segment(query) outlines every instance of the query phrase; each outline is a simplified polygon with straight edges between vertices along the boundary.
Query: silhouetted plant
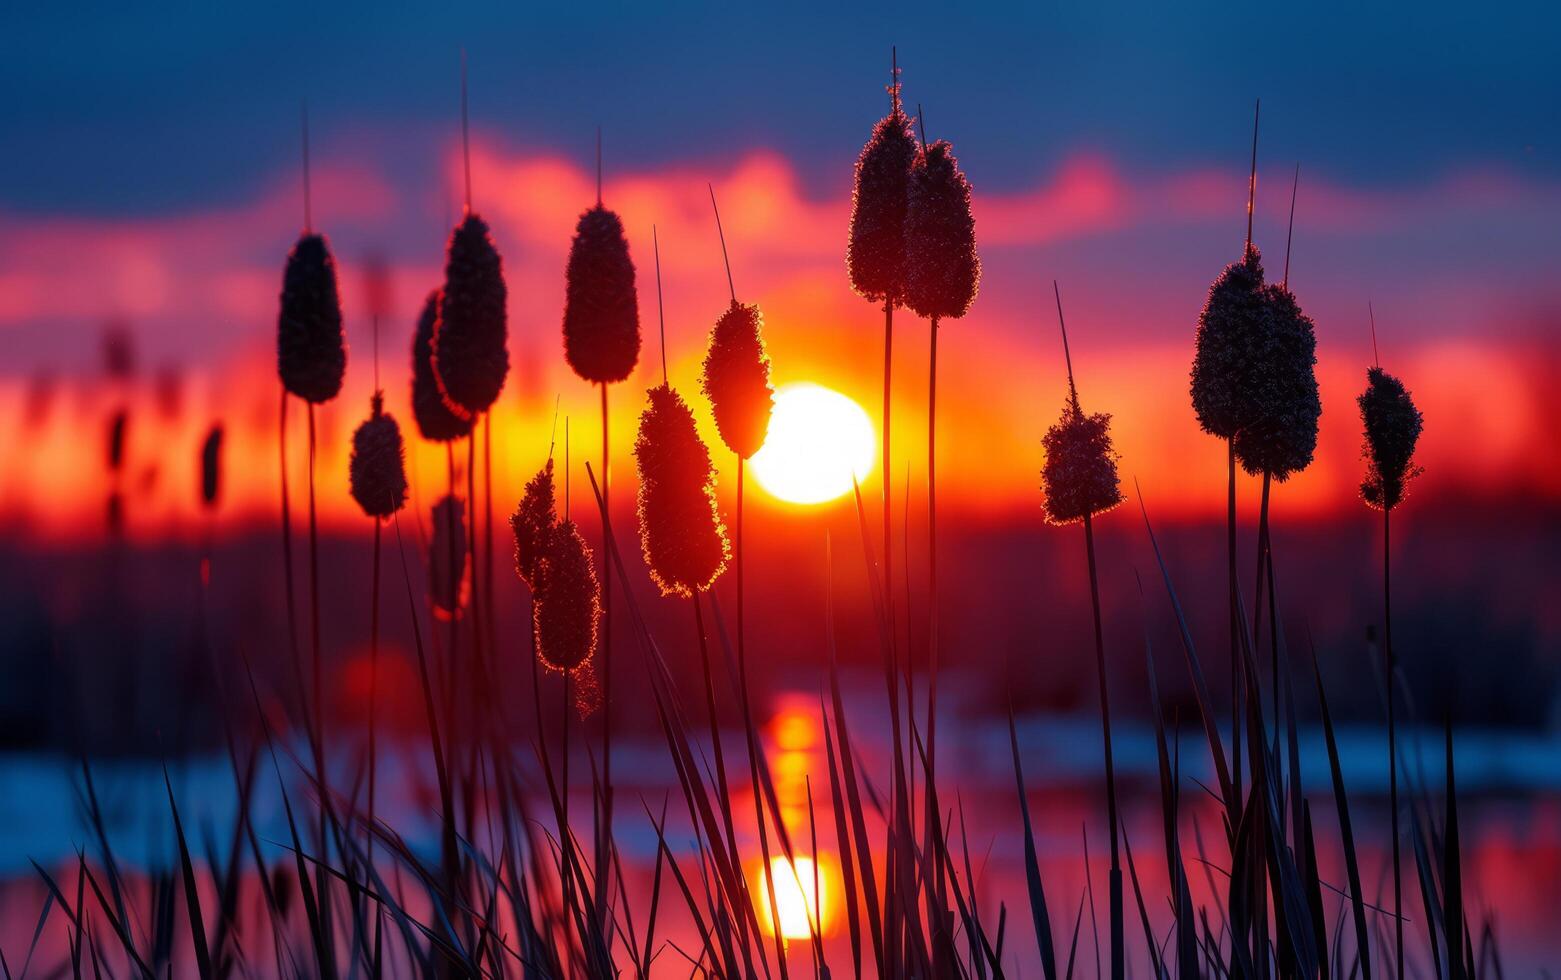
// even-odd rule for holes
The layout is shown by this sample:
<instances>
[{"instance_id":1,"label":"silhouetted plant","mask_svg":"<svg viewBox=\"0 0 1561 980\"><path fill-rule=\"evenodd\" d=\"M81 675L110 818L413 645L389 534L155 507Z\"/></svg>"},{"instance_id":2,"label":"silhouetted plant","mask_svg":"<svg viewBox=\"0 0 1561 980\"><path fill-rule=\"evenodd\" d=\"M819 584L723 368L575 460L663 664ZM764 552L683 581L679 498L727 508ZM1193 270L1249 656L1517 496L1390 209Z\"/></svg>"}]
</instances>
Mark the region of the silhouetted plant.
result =
<instances>
[{"instance_id":1,"label":"silhouetted plant","mask_svg":"<svg viewBox=\"0 0 1561 980\"><path fill-rule=\"evenodd\" d=\"M601 616L600 591L591 551L573 520L562 520L553 525L546 538L546 550L536 567L533 611L538 653L546 666L566 673L575 671L591 658L595 649Z\"/></svg>"},{"instance_id":2,"label":"silhouetted plant","mask_svg":"<svg viewBox=\"0 0 1561 980\"><path fill-rule=\"evenodd\" d=\"M377 391L372 398L371 416L354 431L349 468L349 484L351 495L368 516L381 519L391 516L405 504L408 487L405 469L403 440L395 418L383 410L383 394Z\"/></svg>"},{"instance_id":3,"label":"silhouetted plant","mask_svg":"<svg viewBox=\"0 0 1561 980\"><path fill-rule=\"evenodd\" d=\"M224 435L222 423L215 423L202 443L201 456L201 502L207 510L214 509L219 499L221 471L221 451Z\"/></svg>"},{"instance_id":4,"label":"silhouetted plant","mask_svg":"<svg viewBox=\"0 0 1561 980\"><path fill-rule=\"evenodd\" d=\"M651 576L663 595L689 597L710 587L723 571L730 556L730 546L716 506L715 477L708 449L699 437L689 406L665 383L648 391L649 404L642 413L634 451L640 480L638 496L638 518L642 548Z\"/></svg>"},{"instance_id":5,"label":"silhouetted plant","mask_svg":"<svg viewBox=\"0 0 1561 980\"><path fill-rule=\"evenodd\" d=\"M459 616L463 600L463 589L468 553L464 506L460 499L447 494L435 504L432 511L433 533L429 554L430 596L437 611L452 619Z\"/></svg>"},{"instance_id":6,"label":"silhouetted plant","mask_svg":"<svg viewBox=\"0 0 1561 980\"><path fill-rule=\"evenodd\" d=\"M905 293L907 303L918 315L936 320L962 317L969 309L978 292L981 268L975 242L970 184L958 164L949 141L940 140L918 152L911 171L906 216L905 244L906 256Z\"/></svg>"},{"instance_id":7,"label":"silhouetted plant","mask_svg":"<svg viewBox=\"0 0 1561 980\"><path fill-rule=\"evenodd\" d=\"M278 322L278 372L286 390L310 403L319 404L334 398L341 390L346 366L346 350L335 263L324 237L307 231L297 241L288 255L284 273Z\"/></svg>"},{"instance_id":8,"label":"silhouetted plant","mask_svg":"<svg viewBox=\"0 0 1561 980\"><path fill-rule=\"evenodd\" d=\"M1413 455L1423 424L1423 418L1401 380L1378 367L1368 369L1368 386L1358 400L1364 425L1365 439L1363 454L1368 463L1367 475L1361 486L1362 496L1369 505L1377 509L1390 510L1402 501L1408 481L1423 470L1413 464Z\"/></svg>"},{"instance_id":9,"label":"silhouetted plant","mask_svg":"<svg viewBox=\"0 0 1561 980\"><path fill-rule=\"evenodd\" d=\"M433 339L440 308L440 290L434 289L426 298L415 329L412 348L412 379L411 402L415 421L423 438L437 442L450 442L468 435L472 428L471 419L454 413L446 404L440 390L433 363Z\"/></svg>"},{"instance_id":10,"label":"silhouetted plant","mask_svg":"<svg viewBox=\"0 0 1561 980\"><path fill-rule=\"evenodd\" d=\"M453 232L448 245L445 280L432 345L435 375L448 409L469 418L486 410L497 398L510 368L507 347L507 292L500 257L492 241L487 224L474 213L469 213Z\"/></svg>"},{"instance_id":11,"label":"silhouetted plant","mask_svg":"<svg viewBox=\"0 0 1561 980\"><path fill-rule=\"evenodd\" d=\"M773 389L769 380L770 362L762 335L762 314L756 305L741 304L734 300L713 327L703 367L702 388L711 405L719 434L726 446L743 459L751 458L763 444L767 434L773 405Z\"/></svg>"},{"instance_id":12,"label":"silhouetted plant","mask_svg":"<svg viewBox=\"0 0 1561 980\"><path fill-rule=\"evenodd\" d=\"M580 378L595 383L610 383L625 380L636 366L641 340L634 267L620 217L599 202L580 216L571 246L566 271L566 298L563 322L564 349L567 362Z\"/></svg>"},{"instance_id":13,"label":"silhouetted plant","mask_svg":"<svg viewBox=\"0 0 1561 980\"><path fill-rule=\"evenodd\" d=\"M549 539L556 523L555 508L554 464L551 457L545 465L527 484L522 498L510 520L512 532L515 542L515 563L518 576L534 593L539 590L538 570L547 550Z\"/></svg>"}]
</instances>

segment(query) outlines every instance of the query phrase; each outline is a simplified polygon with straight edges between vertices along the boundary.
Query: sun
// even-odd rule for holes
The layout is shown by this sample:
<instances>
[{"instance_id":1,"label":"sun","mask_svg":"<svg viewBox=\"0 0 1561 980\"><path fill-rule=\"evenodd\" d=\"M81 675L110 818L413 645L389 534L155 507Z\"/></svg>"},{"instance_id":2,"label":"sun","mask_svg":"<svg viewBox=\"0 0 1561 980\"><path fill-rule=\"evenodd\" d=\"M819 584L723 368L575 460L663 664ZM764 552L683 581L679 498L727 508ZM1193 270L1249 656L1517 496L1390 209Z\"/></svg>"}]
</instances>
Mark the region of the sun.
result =
<instances>
[{"instance_id":1,"label":"sun","mask_svg":"<svg viewBox=\"0 0 1561 980\"><path fill-rule=\"evenodd\" d=\"M851 492L854 478L859 483L872 471L877 445L873 423L862 407L844 394L808 381L784 385L776 391L773 412L766 441L749 463L760 486L778 499L797 504L819 504Z\"/></svg>"}]
</instances>

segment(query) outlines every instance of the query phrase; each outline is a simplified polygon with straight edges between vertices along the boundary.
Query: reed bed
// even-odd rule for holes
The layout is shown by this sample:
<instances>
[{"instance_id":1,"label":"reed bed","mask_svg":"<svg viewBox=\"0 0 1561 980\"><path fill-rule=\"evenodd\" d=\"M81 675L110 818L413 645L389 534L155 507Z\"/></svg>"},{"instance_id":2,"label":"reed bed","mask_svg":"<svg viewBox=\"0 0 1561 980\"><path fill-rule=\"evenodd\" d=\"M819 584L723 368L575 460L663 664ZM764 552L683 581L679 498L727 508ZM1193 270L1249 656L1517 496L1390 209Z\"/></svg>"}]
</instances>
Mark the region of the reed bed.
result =
<instances>
[{"instance_id":1,"label":"reed bed","mask_svg":"<svg viewBox=\"0 0 1561 980\"><path fill-rule=\"evenodd\" d=\"M1007 720L1028 909L994 905L971 851L958 783L936 770L936 344L940 323L969 311L980 280L968 181L946 141L915 143L895 67L890 109L860 157L847 263L854 288L885 311L883 532L876 540L857 487L855 541L844 545L867 579L889 728L877 733L848 711L834 641L834 584L825 592L830 666L818 689L824 771L805 774L806 823L788 815L750 691L744 620L742 465L765 440L772 396L759 307L740 303L727 265L731 303L713 327L702 382L722 442L739 460L735 556L693 403L669 384L656 231L662 380L647 391L634 448L638 485L634 528L616 526L607 483L606 387L629 378L641 350L635 272L621 220L598 201L580 217L567 274L564 356L581 378L602 388L603 454L582 464L602 534L594 549L570 513L568 423L561 471L550 448L510 517L516 572L528 590L531 626L522 640L483 625L498 596L479 561L476 426L502 393L509 367L504 271L491 228L469 207L449 238L444 284L425 299L411 338L411 402L418 438L446 445L450 486L433 507L429 547L410 545L400 519L408 493L402 432L377 391L355 435L347 484L374 530L368 744L326 751L314 496L314 407L339 392L347 363L333 258L310 213L286 266L278 330L283 436L282 533L290 644L297 691L284 718L250 666L263 652L229 638L248 672L241 686L213 679L238 806L225 840L186 823L165 770L175 871L134 876L111 847L89 760L79 774L91 840L68 869L34 867L45 892L31 949L0 951L0 966L27 969L47 929L64 930L67 960L38 966L52 975L634 977L1011 977L1036 960L1046 980L1083 973L1082 922L1097 920L1086 836L1085 892L1075 901L1044 876L1018 726ZM1095 952L1096 973L1189 977L1351 977L1406 970L1405 921L1413 916L1417 962L1449 980L1500 974L1490 920L1472 920L1463 878L1452 730L1447 726L1445 792L1410 785L1407 829L1420 908L1411 916L1399 895L1399 807L1388 535L1424 421L1401 381L1373 366L1361 400L1367 468L1361 495L1383 513L1384 682L1392 772L1393 909L1370 902L1325 683L1314 657L1312 692L1298 693L1267 529L1268 486L1306 467L1316 440L1315 332L1287 282L1268 286L1250 226L1241 257L1219 275L1199 319L1190 393L1201 426L1229 444L1231 725L1227 732L1204 673L1205 656L1139 490L1134 495L1176 634L1214 780L1203 786L1184 773L1179 734L1153 711L1166 892L1140 878L1116 788L1109 663L1097 568L1095 523L1125 501L1107 415L1084 412L1054 282L1067 386L1060 420L1036 440L1042 508L1050 524L1083 526L1102 732L1108 840L1106 953ZM908 582L902 599L890 559L889 423L893 310L902 304L930 321L928 651L927 701L912 699L914 660L898 643L896 604L912 619ZM392 530L425 741L413 753L425 828L393 828L376 808L381 532ZM612 725L572 750L570 715L612 710L611 625L615 615L675 778L674 792L613 817ZM306 684L297 638L285 441L288 396L310 405L310 567L312 684ZM1253 613L1235 577L1234 473L1237 462L1265 480ZM845 938L826 943L818 902L801 901L801 935L783 936L781 891L819 894L821 841L836 863ZM1315 693L1326 739L1333 815L1312 810L1322 788L1303 786L1296 703ZM636 537L659 598L689 601L695 634L655 632L623 550ZM260 781L274 782L287 822L279 857L268 855L255 822ZM653 841L648 895L626 885L623 822ZM1221 817L1213 847L1186 841L1188 794L1206 795ZM739 828L731 785L747 777L759 855ZM746 750L741 761L725 756L720 720L735 703ZM203 498L215 512L220 427L205 444ZM592 846L581 846L569 802L580 788L591 798ZM717 585L734 562L737 617L731 643ZM1158 710L1161 665L1145 636L1146 696ZM530 676L530 744L508 724ZM670 653L698 648L701 676L679 676ZM562 678L562 714L544 711L542 684ZM466 496L459 496L453 442L467 440ZM110 469L123 460L123 422L111 426ZM1324 822L1338 824L1338 854L1321 853ZM1266 591L1270 671L1260 671ZM1194 875L1207 876L1206 902L1194 902ZM888 750L870 764L861 747L872 740ZM434 639L438 622L451 624L445 650ZM833 577L836 541L821 556Z\"/></svg>"}]
</instances>

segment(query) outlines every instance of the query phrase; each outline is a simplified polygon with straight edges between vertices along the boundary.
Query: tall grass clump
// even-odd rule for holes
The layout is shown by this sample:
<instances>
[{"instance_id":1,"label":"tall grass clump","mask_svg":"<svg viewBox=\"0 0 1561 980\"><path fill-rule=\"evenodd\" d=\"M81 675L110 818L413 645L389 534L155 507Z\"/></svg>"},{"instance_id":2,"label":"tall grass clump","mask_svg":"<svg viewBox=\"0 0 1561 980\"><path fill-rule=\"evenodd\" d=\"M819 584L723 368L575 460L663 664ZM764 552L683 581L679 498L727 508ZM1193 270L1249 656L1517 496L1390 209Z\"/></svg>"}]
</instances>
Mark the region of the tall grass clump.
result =
<instances>
[{"instance_id":1,"label":"tall grass clump","mask_svg":"<svg viewBox=\"0 0 1561 980\"><path fill-rule=\"evenodd\" d=\"M1119 820L1107 677L1092 518L1115 507L1123 500L1117 469L1117 459L1109 433L1109 414L1084 414L1080 404L1069 353L1059 290L1054 282L1068 377L1068 393L1061 419L1044 435L1045 460L1042 471L1043 508L1048 522L1057 525L1083 523L1095 634L1095 648L1102 722L1111 860L1109 887L1111 966L1113 980L1120 980L1125 974L1125 959L1122 872L1119 853Z\"/></svg>"}]
</instances>

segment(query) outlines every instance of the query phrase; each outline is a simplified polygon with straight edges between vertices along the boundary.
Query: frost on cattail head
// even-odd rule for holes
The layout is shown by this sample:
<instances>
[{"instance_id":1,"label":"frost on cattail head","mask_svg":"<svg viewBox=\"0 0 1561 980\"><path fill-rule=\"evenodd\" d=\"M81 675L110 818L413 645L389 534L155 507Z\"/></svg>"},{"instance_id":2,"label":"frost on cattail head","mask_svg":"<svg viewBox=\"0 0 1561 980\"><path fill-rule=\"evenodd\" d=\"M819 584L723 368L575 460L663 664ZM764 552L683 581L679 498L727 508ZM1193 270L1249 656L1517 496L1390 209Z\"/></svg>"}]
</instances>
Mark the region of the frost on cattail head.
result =
<instances>
[{"instance_id":1,"label":"frost on cattail head","mask_svg":"<svg viewBox=\"0 0 1561 980\"><path fill-rule=\"evenodd\" d=\"M398 511L405 503L408 487L405 469L403 439L394 417L383 411L383 393L377 392L373 395L371 416L354 431L349 468L349 483L352 496L367 515L376 518L386 518Z\"/></svg>"},{"instance_id":2,"label":"frost on cattail head","mask_svg":"<svg viewBox=\"0 0 1561 980\"><path fill-rule=\"evenodd\" d=\"M1368 370L1368 387L1358 399L1365 430L1364 456L1368 463L1367 475L1361 487L1363 497L1370 506L1389 511L1403 500L1407 481L1423 471L1413 464L1413 454L1423 426L1422 416L1401 381L1377 366Z\"/></svg>"},{"instance_id":3,"label":"frost on cattail head","mask_svg":"<svg viewBox=\"0 0 1561 980\"><path fill-rule=\"evenodd\" d=\"M957 318L965 315L977 294L981 265L976 251L970 184L959 167L949 142L940 139L917 154L910 175L905 228L905 299L912 310L922 317Z\"/></svg>"},{"instance_id":4,"label":"frost on cattail head","mask_svg":"<svg viewBox=\"0 0 1561 980\"><path fill-rule=\"evenodd\" d=\"M642 550L653 580L664 595L688 597L710 587L723 571L730 556L730 546L716 506L715 477L709 452L697 433L692 413L682 398L665 383L648 391L649 404L641 416L635 451L639 480L638 513Z\"/></svg>"},{"instance_id":5,"label":"frost on cattail head","mask_svg":"<svg viewBox=\"0 0 1561 980\"><path fill-rule=\"evenodd\" d=\"M471 420L453 413L446 404L440 391L433 363L433 339L440 308L440 291L435 289L427 297L417 324L412 346L412 409L418 429L423 438L437 442L449 442L466 436L471 430Z\"/></svg>"},{"instance_id":6,"label":"frost on cattail head","mask_svg":"<svg viewBox=\"0 0 1561 980\"><path fill-rule=\"evenodd\" d=\"M464 522L464 505L460 499L447 494L433 506L433 532L429 555L430 595L436 611L449 619L459 615L463 599L463 589L467 560L467 538Z\"/></svg>"},{"instance_id":7,"label":"frost on cattail head","mask_svg":"<svg viewBox=\"0 0 1561 980\"><path fill-rule=\"evenodd\" d=\"M1041 475L1045 517L1050 524L1063 525L1112 509L1122 501L1117 468L1117 457L1109 436L1109 414L1085 415L1075 397L1069 397L1058 424L1051 427L1043 438L1045 458Z\"/></svg>"},{"instance_id":8,"label":"frost on cattail head","mask_svg":"<svg viewBox=\"0 0 1561 980\"><path fill-rule=\"evenodd\" d=\"M1282 482L1310 465L1317 446L1317 420L1322 417L1323 405L1317 391L1317 334L1311 318L1303 312L1293 293L1283 286L1263 286L1263 328L1257 333L1249 374L1252 394L1252 418L1235 433L1236 458L1249 474L1267 473Z\"/></svg>"},{"instance_id":9,"label":"frost on cattail head","mask_svg":"<svg viewBox=\"0 0 1561 980\"><path fill-rule=\"evenodd\" d=\"M459 415L472 416L485 411L498 397L508 372L506 290L500 257L492 241L486 223L475 214L468 214L452 234L447 251L446 277L433 339L433 364L440 391L449 409Z\"/></svg>"},{"instance_id":10,"label":"frost on cattail head","mask_svg":"<svg viewBox=\"0 0 1561 980\"><path fill-rule=\"evenodd\" d=\"M566 302L562 326L566 359L577 375L593 383L619 382L627 378L637 363L641 340L634 267L619 215L599 204L580 215L566 268Z\"/></svg>"},{"instance_id":11,"label":"frost on cattail head","mask_svg":"<svg viewBox=\"0 0 1561 980\"><path fill-rule=\"evenodd\" d=\"M346 353L335 263L324 238L317 234L307 233L300 237L289 254L285 268L278 323L278 370L285 390L316 405L330 400L340 391L345 373Z\"/></svg>"},{"instance_id":12,"label":"frost on cattail head","mask_svg":"<svg viewBox=\"0 0 1561 980\"><path fill-rule=\"evenodd\" d=\"M224 433L223 426L219 423L212 427L202 445L201 456L201 498L203 506L209 510L215 508L220 493L220 465L221 449Z\"/></svg>"},{"instance_id":13,"label":"frost on cattail head","mask_svg":"<svg viewBox=\"0 0 1561 980\"><path fill-rule=\"evenodd\" d=\"M537 567L533 607L533 618L538 654L549 668L562 671L573 671L589 660L594 652L601 616L600 589L591 552L574 522L566 520L555 525L547 539L547 547Z\"/></svg>"},{"instance_id":14,"label":"frost on cattail head","mask_svg":"<svg viewBox=\"0 0 1561 980\"><path fill-rule=\"evenodd\" d=\"M917 149L909 118L901 108L896 83L892 111L877 123L856 164L847 259L847 268L853 290L871 302L885 301L899 306L905 295L906 218L911 168Z\"/></svg>"},{"instance_id":15,"label":"frost on cattail head","mask_svg":"<svg viewBox=\"0 0 1561 980\"><path fill-rule=\"evenodd\" d=\"M538 570L556 526L553 460L549 459L544 467L527 483L522 499L510 520L511 527L515 541L515 561L517 573L535 595L539 588Z\"/></svg>"},{"instance_id":16,"label":"frost on cattail head","mask_svg":"<svg viewBox=\"0 0 1561 980\"><path fill-rule=\"evenodd\" d=\"M1242 259L1228 266L1211 286L1206 304L1199 316L1191 376L1191 399L1201 428L1213 435L1231 440L1253 417L1251 370L1256 360L1256 339L1265 329L1266 306L1263 295L1264 277L1260 254L1255 246L1248 246Z\"/></svg>"},{"instance_id":17,"label":"frost on cattail head","mask_svg":"<svg viewBox=\"0 0 1561 980\"><path fill-rule=\"evenodd\" d=\"M773 391L769 378L770 363L761 331L763 319L758 306L733 302L716 323L711 333L707 355L703 364L702 389L711 403L719 434L727 447L744 459L749 459L762 446L767 434L772 411Z\"/></svg>"}]
</instances>

